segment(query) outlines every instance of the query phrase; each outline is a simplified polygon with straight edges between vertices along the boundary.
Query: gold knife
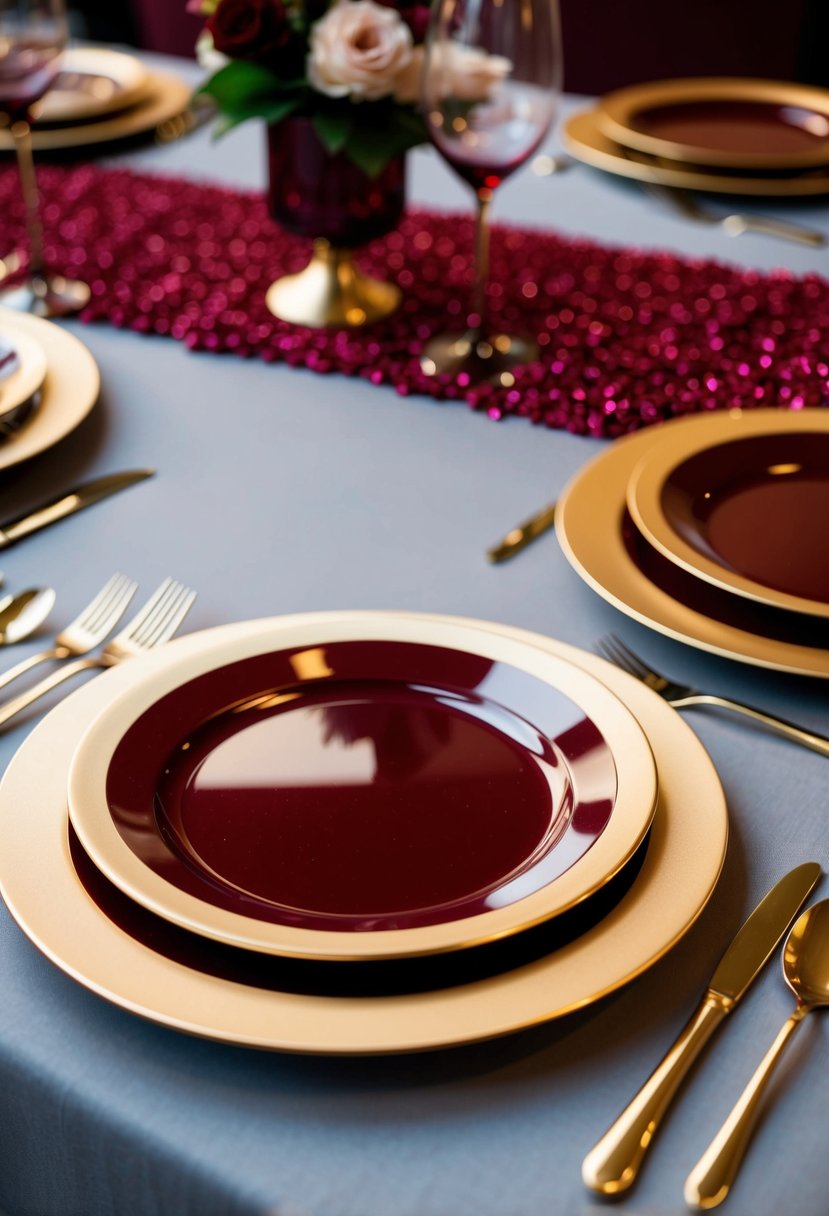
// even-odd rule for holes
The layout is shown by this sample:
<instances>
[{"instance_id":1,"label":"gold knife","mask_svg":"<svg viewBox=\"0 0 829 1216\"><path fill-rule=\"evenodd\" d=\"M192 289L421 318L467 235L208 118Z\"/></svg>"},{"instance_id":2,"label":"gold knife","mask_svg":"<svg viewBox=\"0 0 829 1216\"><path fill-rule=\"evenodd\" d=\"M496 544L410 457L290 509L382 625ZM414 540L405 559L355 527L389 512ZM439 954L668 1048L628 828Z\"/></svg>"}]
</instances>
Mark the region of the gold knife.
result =
<instances>
[{"instance_id":1,"label":"gold knife","mask_svg":"<svg viewBox=\"0 0 829 1216\"><path fill-rule=\"evenodd\" d=\"M758 905L741 928L722 958L696 1011L664 1058L636 1096L584 1160L582 1167L583 1182L592 1190L606 1196L619 1195L631 1186L668 1107L690 1067L715 1029L733 1009L771 956L821 874L818 863L804 863L783 877Z\"/></svg>"},{"instance_id":2,"label":"gold knife","mask_svg":"<svg viewBox=\"0 0 829 1216\"><path fill-rule=\"evenodd\" d=\"M526 521L511 530L498 544L487 550L487 556L491 562L498 563L508 559L521 551L534 540L548 530L553 527L555 520L556 503L551 503Z\"/></svg>"},{"instance_id":3,"label":"gold knife","mask_svg":"<svg viewBox=\"0 0 829 1216\"><path fill-rule=\"evenodd\" d=\"M21 539L59 520L67 517L125 488L152 476L155 470L141 469L106 475L82 484L39 506L26 514L0 525L0 549L4 549Z\"/></svg>"}]
</instances>

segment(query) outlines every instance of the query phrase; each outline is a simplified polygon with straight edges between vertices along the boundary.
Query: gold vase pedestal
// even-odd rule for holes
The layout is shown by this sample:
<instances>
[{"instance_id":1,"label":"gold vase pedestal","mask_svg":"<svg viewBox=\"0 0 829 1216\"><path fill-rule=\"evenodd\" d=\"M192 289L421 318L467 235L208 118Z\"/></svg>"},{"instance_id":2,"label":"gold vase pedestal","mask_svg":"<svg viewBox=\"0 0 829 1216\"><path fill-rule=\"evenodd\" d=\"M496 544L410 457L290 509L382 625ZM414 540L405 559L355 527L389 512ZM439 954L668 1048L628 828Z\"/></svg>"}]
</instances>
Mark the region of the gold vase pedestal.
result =
<instances>
[{"instance_id":1,"label":"gold vase pedestal","mask_svg":"<svg viewBox=\"0 0 829 1216\"><path fill-rule=\"evenodd\" d=\"M398 308L403 295L396 285L363 275L353 261L358 249L398 227L405 205L406 169L405 154L393 157L372 177L341 152L330 153L319 140L309 116L292 116L268 127L268 209L283 230L313 241L312 259L302 272L281 277L267 290L266 303L272 314L285 321L306 326L356 328L383 320Z\"/></svg>"},{"instance_id":2,"label":"gold vase pedestal","mask_svg":"<svg viewBox=\"0 0 829 1216\"><path fill-rule=\"evenodd\" d=\"M319 238L314 241L311 261L302 271L277 279L266 292L266 304L272 314L282 320L311 327L359 327L385 319L396 311L402 299L402 293L396 285L364 275L354 264L354 250L336 248L327 240Z\"/></svg>"}]
</instances>

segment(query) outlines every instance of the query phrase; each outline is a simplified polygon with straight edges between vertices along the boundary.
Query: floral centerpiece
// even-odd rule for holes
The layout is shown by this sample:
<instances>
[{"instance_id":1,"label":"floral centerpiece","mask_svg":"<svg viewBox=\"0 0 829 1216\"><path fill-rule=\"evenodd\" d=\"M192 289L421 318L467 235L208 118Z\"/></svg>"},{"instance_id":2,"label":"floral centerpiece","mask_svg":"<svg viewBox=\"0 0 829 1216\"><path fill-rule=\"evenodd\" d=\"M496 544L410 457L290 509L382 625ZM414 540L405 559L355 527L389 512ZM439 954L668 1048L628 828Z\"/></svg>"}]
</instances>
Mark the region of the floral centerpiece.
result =
<instances>
[{"instance_id":1,"label":"floral centerpiece","mask_svg":"<svg viewBox=\"0 0 829 1216\"><path fill-rule=\"evenodd\" d=\"M389 161L428 139L418 105L424 41L430 5L415 0L254 0L189 0L188 8L207 17L205 27L197 45L198 58L212 73L200 90L213 98L219 113L218 133L256 116L272 126L292 117L308 117L318 138L331 155L342 153L370 177L376 177Z\"/></svg>"}]
</instances>

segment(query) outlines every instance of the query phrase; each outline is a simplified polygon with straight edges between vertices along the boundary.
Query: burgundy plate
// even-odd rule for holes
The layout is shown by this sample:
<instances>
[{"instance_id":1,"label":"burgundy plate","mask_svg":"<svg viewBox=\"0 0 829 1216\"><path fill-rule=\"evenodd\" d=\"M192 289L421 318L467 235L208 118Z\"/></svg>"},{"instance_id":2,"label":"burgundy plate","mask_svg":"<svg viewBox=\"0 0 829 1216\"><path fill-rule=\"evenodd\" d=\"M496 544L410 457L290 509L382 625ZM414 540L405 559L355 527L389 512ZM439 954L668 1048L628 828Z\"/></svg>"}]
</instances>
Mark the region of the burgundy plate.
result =
<instances>
[{"instance_id":1,"label":"burgundy plate","mask_svg":"<svg viewBox=\"0 0 829 1216\"><path fill-rule=\"evenodd\" d=\"M703 152L707 151L758 154L786 157L826 147L829 127L826 117L802 106L760 101L722 99L656 105L640 110L631 116L631 126L648 135Z\"/></svg>"},{"instance_id":2,"label":"burgundy plate","mask_svg":"<svg viewBox=\"0 0 829 1216\"><path fill-rule=\"evenodd\" d=\"M154 703L126 732L113 753L106 780L106 798L115 826L131 850L147 867L181 890L222 909L276 924L349 932L420 927L453 921L516 902L549 884L589 850L609 821L618 785L611 749L581 708L546 681L508 664L446 647L394 641L342 641L319 647L325 661L302 676L307 647L283 650L227 664L183 684Z\"/></svg>"},{"instance_id":3,"label":"burgundy plate","mask_svg":"<svg viewBox=\"0 0 829 1216\"><path fill-rule=\"evenodd\" d=\"M829 435L818 433L781 433L735 439L705 449L676 466L664 482L660 504L665 520L692 549L744 578L771 589L808 600L829 604L829 552L822 541L823 521L829 519Z\"/></svg>"},{"instance_id":4,"label":"burgundy plate","mask_svg":"<svg viewBox=\"0 0 829 1216\"><path fill-rule=\"evenodd\" d=\"M771 607L749 599L734 595L692 575L654 549L638 530L626 508L622 518L622 536L628 555L649 581L677 602L710 619L766 639L809 647L829 648L829 622L820 618Z\"/></svg>"}]
</instances>

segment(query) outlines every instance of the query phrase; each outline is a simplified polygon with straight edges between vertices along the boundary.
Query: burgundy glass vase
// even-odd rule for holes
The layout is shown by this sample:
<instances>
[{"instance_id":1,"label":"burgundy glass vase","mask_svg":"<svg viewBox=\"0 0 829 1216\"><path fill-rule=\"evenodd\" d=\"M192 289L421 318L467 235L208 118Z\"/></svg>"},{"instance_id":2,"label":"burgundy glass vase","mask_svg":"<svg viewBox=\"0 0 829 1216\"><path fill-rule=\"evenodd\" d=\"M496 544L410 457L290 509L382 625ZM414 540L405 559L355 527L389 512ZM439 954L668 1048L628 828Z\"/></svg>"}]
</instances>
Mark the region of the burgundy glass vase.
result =
<instances>
[{"instance_id":1,"label":"burgundy glass vase","mask_svg":"<svg viewBox=\"0 0 829 1216\"><path fill-rule=\"evenodd\" d=\"M392 158L376 177L370 177L342 153L330 154L315 134L310 117L292 117L268 128L268 204L271 215L286 231L314 240L311 262L301 273L280 278L267 292L268 308L279 318L311 326L358 326L384 318L397 308L401 294L395 285L363 276L353 264L353 250L397 227L405 205L405 156Z\"/></svg>"}]
</instances>

